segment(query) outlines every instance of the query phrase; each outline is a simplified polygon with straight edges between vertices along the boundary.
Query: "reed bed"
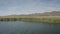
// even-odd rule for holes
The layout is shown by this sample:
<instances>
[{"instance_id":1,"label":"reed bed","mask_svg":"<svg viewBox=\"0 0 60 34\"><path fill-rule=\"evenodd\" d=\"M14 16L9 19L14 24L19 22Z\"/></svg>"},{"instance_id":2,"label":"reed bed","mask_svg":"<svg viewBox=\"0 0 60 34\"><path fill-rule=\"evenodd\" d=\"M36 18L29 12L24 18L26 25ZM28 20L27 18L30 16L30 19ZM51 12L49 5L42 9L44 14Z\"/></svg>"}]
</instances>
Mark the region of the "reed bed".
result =
<instances>
[{"instance_id":1,"label":"reed bed","mask_svg":"<svg viewBox=\"0 0 60 34\"><path fill-rule=\"evenodd\" d=\"M55 17L51 18L53 17L49 18L45 17L47 18L42 17L44 18L30 18L24 17L26 18L0 18L0 21L23 21L30 22L34 22L45 23L60 23L60 17L58 18L59 17Z\"/></svg>"}]
</instances>

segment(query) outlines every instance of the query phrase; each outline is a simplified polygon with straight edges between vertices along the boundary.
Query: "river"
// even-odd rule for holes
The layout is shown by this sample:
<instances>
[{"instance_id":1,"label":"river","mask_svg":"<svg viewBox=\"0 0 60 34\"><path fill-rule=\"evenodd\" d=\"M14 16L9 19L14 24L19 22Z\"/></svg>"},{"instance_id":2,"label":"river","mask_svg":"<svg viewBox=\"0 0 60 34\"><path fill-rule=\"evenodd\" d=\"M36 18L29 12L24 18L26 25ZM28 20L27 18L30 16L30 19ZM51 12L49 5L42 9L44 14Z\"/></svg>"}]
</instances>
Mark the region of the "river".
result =
<instances>
[{"instance_id":1,"label":"river","mask_svg":"<svg viewBox=\"0 0 60 34\"><path fill-rule=\"evenodd\" d=\"M0 22L0 34L60 34L60 24L53 24L41 23L35 23L29 22L17 21L10 21L6 22Z\"/></svg>"}]
</instances>

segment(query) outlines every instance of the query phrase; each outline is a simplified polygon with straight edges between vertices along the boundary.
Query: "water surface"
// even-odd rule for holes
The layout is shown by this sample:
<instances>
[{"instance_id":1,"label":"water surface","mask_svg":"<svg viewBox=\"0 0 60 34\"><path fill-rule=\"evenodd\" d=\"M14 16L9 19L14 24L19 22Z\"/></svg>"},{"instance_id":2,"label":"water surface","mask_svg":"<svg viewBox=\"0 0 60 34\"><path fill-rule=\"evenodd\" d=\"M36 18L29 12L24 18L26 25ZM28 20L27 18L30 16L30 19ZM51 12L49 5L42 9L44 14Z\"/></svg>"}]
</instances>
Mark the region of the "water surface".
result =
<instances>
[{"instance_id":1,"label":"water surface","mask_svg":"<svg viewBox=\"0 0 60 34\"><path fill-rule=\"evenodd\" d=\"M60 34L60 24L53 24L41 23L35 23L27 22L17 21L14 21L10 22L0 22L0 34Z\"/></svg>"}]
</instances>

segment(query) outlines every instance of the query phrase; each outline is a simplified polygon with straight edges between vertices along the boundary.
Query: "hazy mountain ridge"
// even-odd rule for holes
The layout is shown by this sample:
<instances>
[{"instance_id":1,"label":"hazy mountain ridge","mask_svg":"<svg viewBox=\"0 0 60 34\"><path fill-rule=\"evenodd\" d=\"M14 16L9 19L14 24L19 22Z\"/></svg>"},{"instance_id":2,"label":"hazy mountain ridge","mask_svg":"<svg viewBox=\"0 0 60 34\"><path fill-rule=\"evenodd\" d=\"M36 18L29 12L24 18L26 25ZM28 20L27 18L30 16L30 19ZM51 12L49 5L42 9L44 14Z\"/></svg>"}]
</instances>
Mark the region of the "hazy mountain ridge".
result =
<instances>
[{"instance_id":1,"label":"hazy mountain ridge","mask_svg":"<svg viewBox=\"0 0 60 34\"><path fill-rule=\"evenodd\" d=\"M40 13L30 14L32 17L32 15L35 16L60 16L60 11L53 11L52 12L48 12Z\"/></svg>"},{"instance_id":2,"label":"hazy mountain ridge","mask_svg":"<svg viewBox=\"0 0 60 34\"><path fill-rule=\"evenodd\" d=\"M2 16L5 17L27 17L38 16L60 16L60 11L51 11L53 12L48 12L40 13L36 13L25 15L26 14L18 15L14 15ZM1 15L0 17L2 17Z\"/></svg>"}]
</instances>

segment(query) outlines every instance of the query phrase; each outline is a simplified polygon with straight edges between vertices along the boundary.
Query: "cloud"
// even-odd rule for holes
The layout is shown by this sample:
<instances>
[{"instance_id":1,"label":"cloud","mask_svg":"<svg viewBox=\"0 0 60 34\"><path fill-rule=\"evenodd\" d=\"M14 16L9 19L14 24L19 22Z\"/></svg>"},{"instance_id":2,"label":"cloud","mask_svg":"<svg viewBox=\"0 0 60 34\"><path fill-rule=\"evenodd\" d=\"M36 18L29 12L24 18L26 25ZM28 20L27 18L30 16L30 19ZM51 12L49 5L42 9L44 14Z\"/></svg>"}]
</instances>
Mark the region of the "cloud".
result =
<instances>
[{"instance_id":1,"label":"cloud","mask_svg":"<svg viewBox=\"0 0 60 34\"><path fill-rule=\"evenodd\" d=\"M34 13L45 12L48 11L46 12L56 10L60 10L60 0L0 0L0 15L4 15L17 14L25 14Z\"/></svg>"}]
</instances>

